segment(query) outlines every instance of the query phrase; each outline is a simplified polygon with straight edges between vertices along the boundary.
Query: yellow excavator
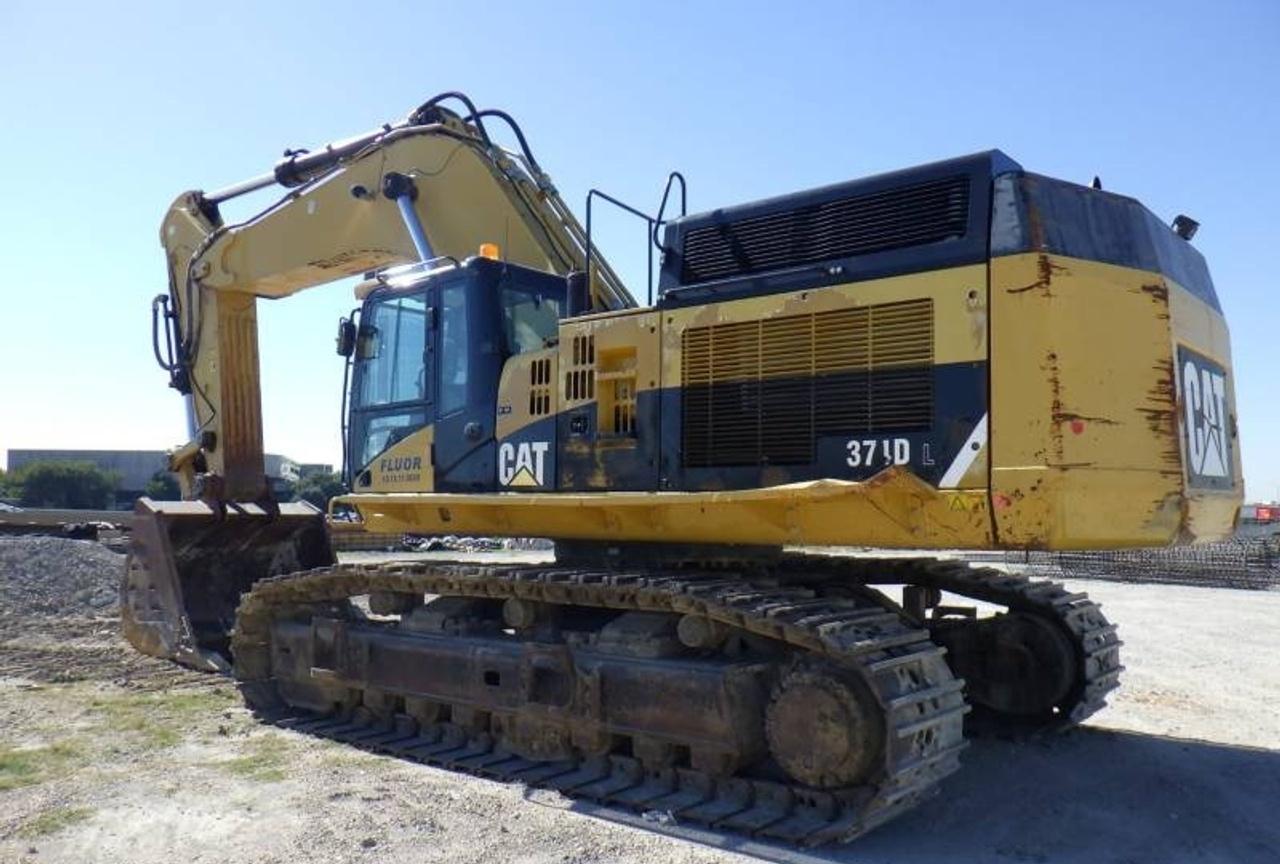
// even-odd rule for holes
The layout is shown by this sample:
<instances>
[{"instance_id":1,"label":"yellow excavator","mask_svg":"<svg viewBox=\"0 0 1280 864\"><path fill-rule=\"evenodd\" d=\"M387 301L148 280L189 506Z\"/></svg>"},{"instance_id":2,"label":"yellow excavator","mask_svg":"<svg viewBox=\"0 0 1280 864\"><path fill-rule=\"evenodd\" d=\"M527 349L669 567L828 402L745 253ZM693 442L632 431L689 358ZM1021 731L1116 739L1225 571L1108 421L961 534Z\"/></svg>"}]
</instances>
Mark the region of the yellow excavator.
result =
<instances>
[{"instance_id":1,"label":"yellow excavator","mask_svg":"<svg viewBox=\"0 0 1280 864\"><path fill-rule=\"evenodd\" d=\"M934 557L828 549L1092 549L1189 543L1230 535L1243 497L1227 329L1189 217L1167 225L1132 198L1031 173L997 150L697 214L686 214L684 178L673 173L655 215L592 190L584 228L563 203L512 117L445 92L397 122L315 151L289 151L270 173L222 191L179 195L161 225L170 289L152 304L155 355L187 402L191 440L171 455L185 501L139 500L123 597L124 633L139 650L204 669L232 671L249 706L277 724L427 763L560 790L625 813L669 812L678 823L809 845L852 838L915 805L958 767L966 729L1038 730L1075 724L1099 709L1121 673L1117 632L1088 597L1063 586ZM325 513L273 499L264 474L256 304L354 275L359 309L339 322L337 347L344 364L344 471L348 489ZM554 561L497 563L419 558L378 563L338 562L330 548L332 530L553 539ZM617 204L642 222L658 297L642 308L594 247L592 208ZM223 203L272 186L284 195L248 220L227 223Z\"/></svg>"}]
</instances>

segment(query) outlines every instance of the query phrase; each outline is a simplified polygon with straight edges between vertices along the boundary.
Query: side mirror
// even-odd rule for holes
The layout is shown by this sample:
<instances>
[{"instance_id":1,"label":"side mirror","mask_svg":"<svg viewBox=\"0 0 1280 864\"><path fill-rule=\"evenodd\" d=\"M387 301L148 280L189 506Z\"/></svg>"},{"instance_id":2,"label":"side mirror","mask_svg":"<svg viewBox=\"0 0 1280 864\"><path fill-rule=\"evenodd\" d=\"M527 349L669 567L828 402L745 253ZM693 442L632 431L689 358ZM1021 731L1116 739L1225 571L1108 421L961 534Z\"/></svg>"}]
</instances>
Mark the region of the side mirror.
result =
<instances>
[{"instance_id":1,"label":"side mirror","mask_svg":"<svg viewBox=\"0 0 1280 864\"><path fill-rule=\"evenodd\" d=\"M354 351L357 334L356 324L348 318L341 318L339 322L336 344L336 353L343 357L350 357Z\"/></svg>"}]
</instances>

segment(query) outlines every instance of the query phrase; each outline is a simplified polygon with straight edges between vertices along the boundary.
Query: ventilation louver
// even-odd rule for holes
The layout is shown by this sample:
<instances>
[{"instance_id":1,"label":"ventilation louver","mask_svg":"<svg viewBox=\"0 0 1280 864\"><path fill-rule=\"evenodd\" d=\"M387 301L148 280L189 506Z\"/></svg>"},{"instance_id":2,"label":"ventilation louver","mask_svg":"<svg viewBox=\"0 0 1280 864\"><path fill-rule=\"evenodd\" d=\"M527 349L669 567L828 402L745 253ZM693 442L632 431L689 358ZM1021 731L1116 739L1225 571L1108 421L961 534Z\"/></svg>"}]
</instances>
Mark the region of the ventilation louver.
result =
<instances>
[{"instance_id":1,"label":"ventilation louver","mask_svg":"<svg viewBox=\"0 0 1280 864\"><path fill-rule=\"evenodd\" d=\"M919 300L763 320L689 328L683 335L682 385L683 463L686 467L810 464L814 461L816 439L821 436L922 431L931 427L933 409L933 300Z\"/></svg>"},{"instance_id":2,"label":"ventilation louver","mask_svg":"<svg viewBox=\"0 0 1280 864\"><path fill-rule=\"evenodd\" d=\"M969 215L969 178L962 175L842 199L690 230L683 240L681 284L686 285L801 266L964 237Z\"/></svg>"}]
</instances>

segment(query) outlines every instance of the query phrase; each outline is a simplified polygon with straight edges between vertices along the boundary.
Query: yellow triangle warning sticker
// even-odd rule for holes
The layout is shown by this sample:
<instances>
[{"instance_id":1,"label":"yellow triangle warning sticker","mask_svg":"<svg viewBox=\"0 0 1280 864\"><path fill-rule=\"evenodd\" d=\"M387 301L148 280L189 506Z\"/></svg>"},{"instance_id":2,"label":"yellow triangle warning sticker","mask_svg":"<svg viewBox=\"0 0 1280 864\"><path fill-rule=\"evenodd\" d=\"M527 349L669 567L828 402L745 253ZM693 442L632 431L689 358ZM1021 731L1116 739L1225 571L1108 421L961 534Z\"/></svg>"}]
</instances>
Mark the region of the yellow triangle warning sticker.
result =
<instances>
[{"instance_id":1,"label":"yellow triangle warning sticker","mask_svg":"<svg viewBox=\"0 0 1280 864\"><path fill-rule=\"evenodd\" d=\"M540 485L528 467L522 467L514 476L511 480L508 485L515 487L536 487Z\"/></svg>"}]
</instances>

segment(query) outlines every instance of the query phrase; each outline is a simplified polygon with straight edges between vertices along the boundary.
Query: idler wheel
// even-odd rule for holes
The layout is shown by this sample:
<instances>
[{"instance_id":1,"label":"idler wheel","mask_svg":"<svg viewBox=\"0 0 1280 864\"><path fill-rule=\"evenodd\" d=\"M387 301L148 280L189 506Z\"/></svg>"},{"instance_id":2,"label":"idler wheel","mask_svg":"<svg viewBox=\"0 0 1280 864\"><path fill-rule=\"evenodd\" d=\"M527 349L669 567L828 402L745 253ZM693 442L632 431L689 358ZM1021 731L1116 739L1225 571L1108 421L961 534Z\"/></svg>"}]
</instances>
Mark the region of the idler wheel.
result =
<instances>
[{"instance_id":1,"label":"idler wheel","mask_svg":"<svg viewBox=\"0 0 1280 864\"><path fill-rule=\"evenodd\" d=\"M1003 713L1030 716L1049 713L1069 695L1076 677L1077 665L1072 643L1057 625L1037 615L1011 613L997 617L982 665L982 674L975 689L981 691L975 699Z\"/></svg>"},{"instance_id":2,"label":"idler wheel","mask_svg":"<svg viewBox=\"0 0 1280 864\"><path fill-rule=\"evenodd\" d=\"M765 717L766 735L771 754L782 769L795 781L818 788L834 788L852 785L868 779L875 771L882 751L883 721L879 707L862 686L843 680L838 674L824 671L798 670L788 675L775 689Z\"/></svg>"},{"instance_id":3,"label":"idler wheel","mask_svg":"<svg viewBox=\"0 0 1280 864\"><path fill-rule=\"evenodd\" d=\"M933 631L934 639L948 648L948 660L955 674L965 680L967 696L970 701L1005 715L1027 717L1047 716L1069 699L1078 674L1078 664L1072 642L1057 624L1039 615L1021 612L1011 612L989 618L962 622L945 620Z\"/></svg>"}]
</instances>

